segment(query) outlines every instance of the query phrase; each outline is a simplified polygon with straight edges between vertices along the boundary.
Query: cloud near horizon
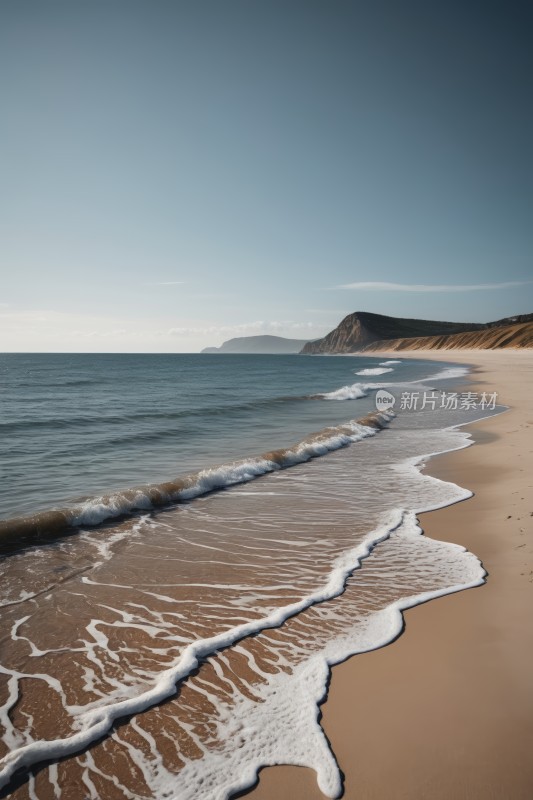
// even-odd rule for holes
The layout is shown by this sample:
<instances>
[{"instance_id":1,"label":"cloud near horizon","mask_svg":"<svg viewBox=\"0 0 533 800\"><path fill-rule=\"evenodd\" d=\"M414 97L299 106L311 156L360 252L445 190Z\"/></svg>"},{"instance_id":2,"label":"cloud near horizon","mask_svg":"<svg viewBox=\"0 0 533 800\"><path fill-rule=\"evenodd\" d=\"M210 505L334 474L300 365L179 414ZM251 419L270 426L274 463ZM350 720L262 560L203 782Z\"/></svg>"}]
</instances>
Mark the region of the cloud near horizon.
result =
<instances>
[{"instance_id":1,"label":"cloud near horizon","mask_svg":"<svg viewBox=\"0 0 533 800\"><path fill-rule=\"evenodd\" d=\"M427 284L405 284L389 282L356 282L337 286L332 288L339 289L344 289L370 291L418 292L430 293L433 292L456 292L486 290L493 290L518 287L531 284L533 281L513 281L509 282L472 284L463 285L453 284L439 284L435 285Z\"/></svg>"},{"instance_id":2,"label":"cloud near horizon","mask_svg":"<svg viewBox=\"0 0 533 800\"><path fill-rule=\"evenodd\" d=\"M274 335L287 336L287 330L291 333L306 333L318 327L322 328L326 326L309 322L279 321L252 321L254 322L231 325L216 325L204 327L173 327L163 332L167 335L172 336L239 336L269 334Z\"/></svg>"},{"instance_id":3,"label":"cloud near horizon","mask_svg":"<svg viewBox=\"0 0 533 800\"><path fill-rule=\"evenodd\" d=\"M145 285L156 286L165 286L178 285L182 285L186 282L184 281L165 281L161 282L152 282Z\"/></svg>"}]
</instances>

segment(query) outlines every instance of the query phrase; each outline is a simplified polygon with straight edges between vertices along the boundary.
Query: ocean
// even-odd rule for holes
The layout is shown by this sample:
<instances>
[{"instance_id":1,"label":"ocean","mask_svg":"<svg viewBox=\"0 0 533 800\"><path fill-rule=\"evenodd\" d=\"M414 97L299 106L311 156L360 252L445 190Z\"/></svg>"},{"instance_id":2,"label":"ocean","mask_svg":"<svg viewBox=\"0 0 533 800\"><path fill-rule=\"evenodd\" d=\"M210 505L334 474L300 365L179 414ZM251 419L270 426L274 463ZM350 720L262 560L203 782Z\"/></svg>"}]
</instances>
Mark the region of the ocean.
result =
<instances>
[{"instance_id":1,"label":"ocean","mask_svg":"<svg viewBox=\"0 0 533 800\"><path fill-rule=\"evenodd\" d=\"M336 357L228 355L184 355L0 354L0 449L2 472L0 519L19 517L47 509L74 505L92 497L145 483L156 484L205 468L290 445L305 438L310 432L346 421L346 405L331 400L359 399L355 409L360 417L374 408L373 397L364 387L386 375L391 382L418 380L430 371L439 372L438 365L406 361L396 365L368 367L368 359ZM355 373L369 368L374 374L359 376Z\"/></svg>"},{"instance_id":2,"label":"ocean","mask_svg":"<svg viewBox=\"0 0 533 800\"><path fill-rule=\"evenodd\" d=\"M468 498L468 489L429 477L422 468L429 455L469 446L468 422L503 409L469 392L465 367L414 359L344 356L152 355L5 355L0 356L1 412L0 609L3 636L0 647L0 786L17 797L168 798L216 800L252 786L259 767L277 762L315 768L320 788L330 798L342 792L342 775L318 720L331 665L353 654L385 645L402 632L402 610L437 596L483 583L486 575L477 557L456 545L425 539L416 514ZM394 407L376 409L376 399L382 391L394 397Z\"/></svg>"}]
</instances>

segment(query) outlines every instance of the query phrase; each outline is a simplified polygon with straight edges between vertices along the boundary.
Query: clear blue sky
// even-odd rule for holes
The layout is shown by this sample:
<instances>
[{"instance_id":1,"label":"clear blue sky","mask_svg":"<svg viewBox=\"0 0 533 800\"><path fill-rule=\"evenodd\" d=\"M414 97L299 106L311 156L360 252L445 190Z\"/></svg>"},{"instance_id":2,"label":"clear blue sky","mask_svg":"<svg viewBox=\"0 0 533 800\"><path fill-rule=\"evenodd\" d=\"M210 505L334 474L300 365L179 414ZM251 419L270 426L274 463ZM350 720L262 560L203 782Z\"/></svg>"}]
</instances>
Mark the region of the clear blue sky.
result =
<instances>
[{"instance_id":1,"label":"clear blue sky","mask_svg":"<svg viewBox=\"0 0 533 800\"><path fill-rule=\"evenodd\" d=\"M4 0L0 5L0 239L1 243L0 350L143 351L194 351L234 336L266 332L306 339L327 333L348 312L359 310L437 319L484 321L533 310L532 140L532 5L514 0L366 0L362 2L338 0L142 0Z\"/></svg>"}]
</instances>

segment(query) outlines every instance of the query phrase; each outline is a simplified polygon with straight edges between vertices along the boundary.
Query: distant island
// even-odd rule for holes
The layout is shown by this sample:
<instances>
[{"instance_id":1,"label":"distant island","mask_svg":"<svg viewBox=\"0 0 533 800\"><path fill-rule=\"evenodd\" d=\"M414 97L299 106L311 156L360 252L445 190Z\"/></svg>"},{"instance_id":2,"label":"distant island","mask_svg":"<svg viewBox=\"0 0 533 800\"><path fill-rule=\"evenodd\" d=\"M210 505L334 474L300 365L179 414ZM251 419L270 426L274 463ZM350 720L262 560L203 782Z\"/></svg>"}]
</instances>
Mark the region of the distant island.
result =
<instances>
[{"instance_id":1,"label":"distant island","mask_svg":"<svg viewBox=\"0 0 533 800\"><path fill-rule=\"evenodd\" d=\"M356 312L344 318L338 326L324 337L307 343L300 351L304 354L339 354L380 350L431 349L475 348L488 349L507 347L533 347L533 314L519 315L488 323L465 323L399 318L366 312Z\"/></svg>"},{"instance_id":2,"label":"distant island","mask_svg":"<svg viewBox=\"0 0 533 800\"><path fill-rule=\"evenodd\" d=\"M270 335L257 335L259 336L239 337L233 338L224 342L220 347L210 347L204 348L201 352L205 354L297 354L309 343L308 340L292 339Z\"/></svg>"}]
</instances>

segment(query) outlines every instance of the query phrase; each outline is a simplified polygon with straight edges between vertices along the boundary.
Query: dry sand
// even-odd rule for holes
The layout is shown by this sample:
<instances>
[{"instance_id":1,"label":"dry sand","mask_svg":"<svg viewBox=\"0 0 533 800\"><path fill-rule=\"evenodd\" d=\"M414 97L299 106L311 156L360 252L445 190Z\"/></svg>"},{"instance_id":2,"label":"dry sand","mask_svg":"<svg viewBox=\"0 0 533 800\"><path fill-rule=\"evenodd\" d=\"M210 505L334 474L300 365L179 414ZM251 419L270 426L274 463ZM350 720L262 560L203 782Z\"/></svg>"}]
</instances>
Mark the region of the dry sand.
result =
<instances>
[{"instance_id":1,"label":"dry sand","mask_svg":"<svg viewBox=\"0 0 533 800\"><path fill-rule=\"evenodd\" d=\"M501 402L511 406L510 411L468 427L477 443L471 448L431 459L428 472L474 490L473 499L420 517L427 536L463 544L481 558L490 576L485 586L438 599L410 610L405 614L406 630L400 638L386 648L357 656L334 668L328 699L324 705L322 723L345 777L345 799L365 800L529 800L533 797L533 380L533 351L402 352L401 356L477 364L474 390L497 391ZM248 796L254 800L318 800L323 797L311 770L292 767L273 767L261 771L259 784Z\"/></svg>"}]
</instances>

